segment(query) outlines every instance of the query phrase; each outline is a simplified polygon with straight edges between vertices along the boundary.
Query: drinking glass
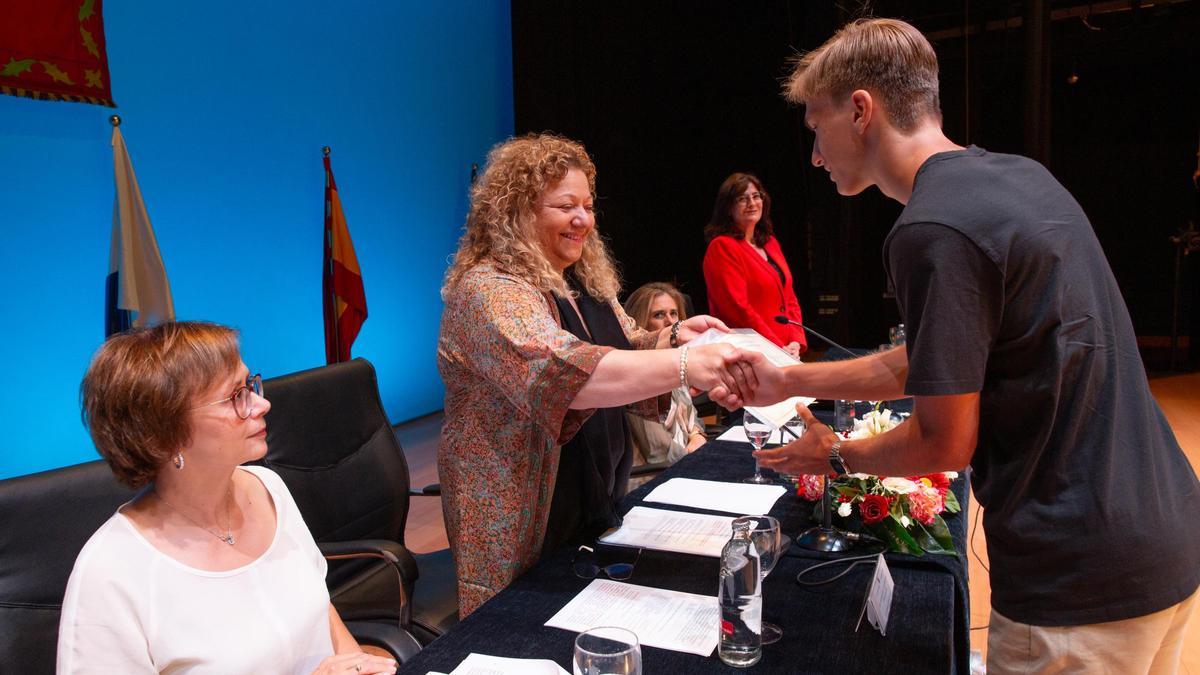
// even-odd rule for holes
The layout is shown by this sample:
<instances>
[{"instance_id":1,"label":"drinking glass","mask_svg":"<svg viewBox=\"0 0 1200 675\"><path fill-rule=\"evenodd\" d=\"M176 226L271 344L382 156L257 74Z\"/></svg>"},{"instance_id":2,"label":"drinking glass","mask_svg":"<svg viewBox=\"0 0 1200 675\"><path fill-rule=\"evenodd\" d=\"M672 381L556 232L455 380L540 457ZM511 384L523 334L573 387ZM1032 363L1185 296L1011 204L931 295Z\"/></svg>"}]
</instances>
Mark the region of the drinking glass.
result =
<instances>
[{"instance_id":1,"label":"drinking glass","mask_svg":"<svg viewBox=\"0 0 1200 675\"><path fill-rule=\"evenodd\" d=\"M782 554L782 536L778 520L770 516L750 516L744 517L755 523L751 532L751 539L760 556L761 574L763 580L772 571ZM769 644L779 641L783 634L781 629L776 625L764 620L762 624L762 644Z\"/></svg>"},{"instance_id":2,"label":"drinking glass","mask_svg":"<svg viewBox=\"0 0 1200 675\"><path fill-rule=\"evenodd\" d=\"M636 634L626 629L615 627L598 627L579 634L575 641L573 667L574 675L642 675L640 646Z\"/></svg>"},{"instance_id":3,"label":"drinking glass","mask_svg":"<svg viewBox=\"0 0 1200 675\"><path fill-rule=\"evenodd\" d=\"M747 437L755 451L761 450L767 441L772 431L771 426L748 411L744 411L743 426ZM772 480L763 475L761 466L756 458L754 476L744 479L743 483L770 484Z\"/></svg>"},{"instance_id":4,"label":"drinking glass","mask_svg":"<svg viewBox=\"0 0 1200 675\"><path fill-rule=\"evenodd\" d=\"M781 432L781 443L786 444L790 443L803 437L807 428L805 422L799 416L795 416L786 422ZM799 475L777 472L784 481L788 483L793 487L799 479Z\"/></svg>"},{"instance_id":5,"label":"drinking glass","mask_svg":"<svg viewBox=\"0 0 1200 675\"><path fill-rule=\"evenodd\" d=\"M851 400L835 400L835 416L833 428L836 432L845 435L854 429L854 420L856 416L856 405L857 401Z\"/></svg>"}]
</instances>

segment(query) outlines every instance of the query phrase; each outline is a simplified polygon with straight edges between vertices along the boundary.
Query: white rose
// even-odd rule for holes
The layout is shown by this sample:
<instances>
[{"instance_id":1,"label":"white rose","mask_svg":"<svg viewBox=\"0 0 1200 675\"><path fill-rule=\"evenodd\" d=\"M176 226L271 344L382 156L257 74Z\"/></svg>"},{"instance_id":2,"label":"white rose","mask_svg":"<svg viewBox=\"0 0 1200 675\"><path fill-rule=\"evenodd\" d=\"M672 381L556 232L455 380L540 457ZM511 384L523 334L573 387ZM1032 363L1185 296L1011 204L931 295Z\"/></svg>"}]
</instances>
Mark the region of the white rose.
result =
<instances>
[{"instance_id":1,"label":"white rose","mask_svg":"<svg viewBox=\"0 0 1200 675\"><path fill-rule=\"evenodd\" d=\"M952 480L956 479L959 475L958 472L952 471L943 472L943 474L947 479Z\"/></svg>"},{"instance_id":2,"label":"white rose","mask_svg":"<svg viewBox=\"0 0 1200 675\"><path fill-rule=\"evenodd\" d=\"M914 482L906 478L898 477L888 477L881 481L882 485L890 491L900 494L909 494L918 490L918 485Z\"/></svg>"},{"instance_id":3,"label":"white rose","mask_svg":"<svg viewBox=\"0 0 1200 675\"><path fill-rule=\"evenodd\" d=\"M842 502L838 507L837 511L839 516L844 518L850 516L852 511L851 503Z\"/></svg>"},{"instance_id":4,"label":"white rose","mask_svg":"<svg viewBox=\"0 0 1200 675\"><path fill-rule=\"evenodd\" d=\"M908 516L904 515L900 519L901 524L906 528L911 524L911 520Z\"/></svg>"}]
</instances>

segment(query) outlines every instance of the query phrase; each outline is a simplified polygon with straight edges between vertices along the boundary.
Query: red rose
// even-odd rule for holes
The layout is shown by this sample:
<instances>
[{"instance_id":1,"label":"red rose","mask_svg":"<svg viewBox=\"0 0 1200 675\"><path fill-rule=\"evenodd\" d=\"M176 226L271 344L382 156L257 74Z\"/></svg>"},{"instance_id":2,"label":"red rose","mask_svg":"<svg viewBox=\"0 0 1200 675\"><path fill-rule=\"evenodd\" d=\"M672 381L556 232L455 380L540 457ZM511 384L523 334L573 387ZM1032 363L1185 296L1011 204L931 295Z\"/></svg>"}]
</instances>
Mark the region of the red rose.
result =
<instances>
[{"instance_id":1,"label":"red rose","mask_svg":"<svg viewBox=\"0 0 1200 675\"><path fill-rule=\"evenodd\" d=\"M868 494L863 496L863 501L860 503L859 508L862 519L865 524L872 524L880 522L888 515L891 504L891 499L882 495Z\"/></svg>"}]
</instances>

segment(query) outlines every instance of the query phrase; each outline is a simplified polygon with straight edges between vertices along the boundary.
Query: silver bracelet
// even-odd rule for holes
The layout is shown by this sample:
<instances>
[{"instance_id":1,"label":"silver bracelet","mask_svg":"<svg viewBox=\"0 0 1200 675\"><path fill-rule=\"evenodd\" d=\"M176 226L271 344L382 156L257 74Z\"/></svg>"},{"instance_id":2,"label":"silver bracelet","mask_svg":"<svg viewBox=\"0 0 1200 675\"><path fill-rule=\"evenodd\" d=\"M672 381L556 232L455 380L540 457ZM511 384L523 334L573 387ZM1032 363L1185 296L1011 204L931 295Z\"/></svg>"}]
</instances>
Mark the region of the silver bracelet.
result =
<instances>
[{"instance_id":1,"label":"silver bracelet","mask_svg":"<svg viewBox=\"0 0 1200 675\"><path fill-rule=\"evenodd\" d=\"M679 377L680 385L683 389L688 387L687 376L687 360L688 346L684 345L680 350L679 371Z\"/></svg>"}]
</instances>

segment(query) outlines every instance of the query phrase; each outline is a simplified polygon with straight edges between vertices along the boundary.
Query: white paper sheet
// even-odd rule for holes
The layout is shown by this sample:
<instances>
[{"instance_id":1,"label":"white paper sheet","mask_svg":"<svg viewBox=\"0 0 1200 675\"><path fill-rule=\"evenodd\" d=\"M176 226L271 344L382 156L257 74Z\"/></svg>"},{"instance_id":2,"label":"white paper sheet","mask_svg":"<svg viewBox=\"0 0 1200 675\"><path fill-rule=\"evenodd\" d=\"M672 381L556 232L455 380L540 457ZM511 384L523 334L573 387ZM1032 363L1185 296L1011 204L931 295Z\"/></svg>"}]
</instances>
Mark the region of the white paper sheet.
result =
<instances>
[{"instance_id":1,"label":"white paper sheet","mask_svg":"<svg viewBox=\"0 0 1200 675\"><path fill-rule=\"evenodd\" d=\"M688 343L689 346L719 343L727 343L741 349L763 353L771 364L780 367L794 366L801 362L751 328L740 328L725 332L715 329L710 329ZM777 429L785 425L787 421L796 416L795 409L796 405L810 406L816 400L809 397L793 397L771 405L747 407L748 411Z\"/></svg>"},{"instance_id":2,"label":"white paper sheet","mask_svg":"<svg viewBox=\"0 0 1200 675\"><path fill-rule=\"evenodd\" d=\"M600 626L617 626L634 632L642 645L705 656L710 655L717 646L719 613L718 599L714 597L653 588L601 579L595 579L547 622L546 626L581 632Z\"/></svg>"},{"instance_id":3,"label":"white paper sheet","mask_svg":"<svg viewBox=\"0 0 1200 675\"><path fill-rule=\"evenodd\" d=\"M499 657L476 653L472 653L452 671L449 675L571 675L567 671L554 662L546 659L526 659ZM430 675L436 675L431 671Z\"/></svg>"},{"instance_id":4,"label":"white paper sheet","mask_svg":"<svg viewBox=\"0 0 1200 675\"><path fill-rule=\"evenodd\" d=\"M734 517L697 514L636 506L625 515L621 526L602 535L598 540L603 543L692 554L713 557L719 557L724 546L732 535L731 524Z\"/></svg>"},{"instance_id":5,"label":"white paper sheet","mask_svg":"<svg viewBox=\"0 0 1200 675\"><path fill-rule=\"evenodd\" d=\"M749 440L745 432L744 426L739 425L731 427L718 436L716 440L736 442L749 443ZM793 440L793 437L779 429L773 429L765 444L784 444Z\"/></svg>"},{"instance_id":6,"label":"white paper sheet","mask_svg":"<svg viewBox=\"0 0 1200 675\"><path fill-rule=\"evenodd\" d=\"M779 498L788 491L782 485L763 485L743 483L731 483L683 478L673 478L658 486L647 495L644 501L679 505L741 515L765 515Z\"/></svg>"}]
</instances>

